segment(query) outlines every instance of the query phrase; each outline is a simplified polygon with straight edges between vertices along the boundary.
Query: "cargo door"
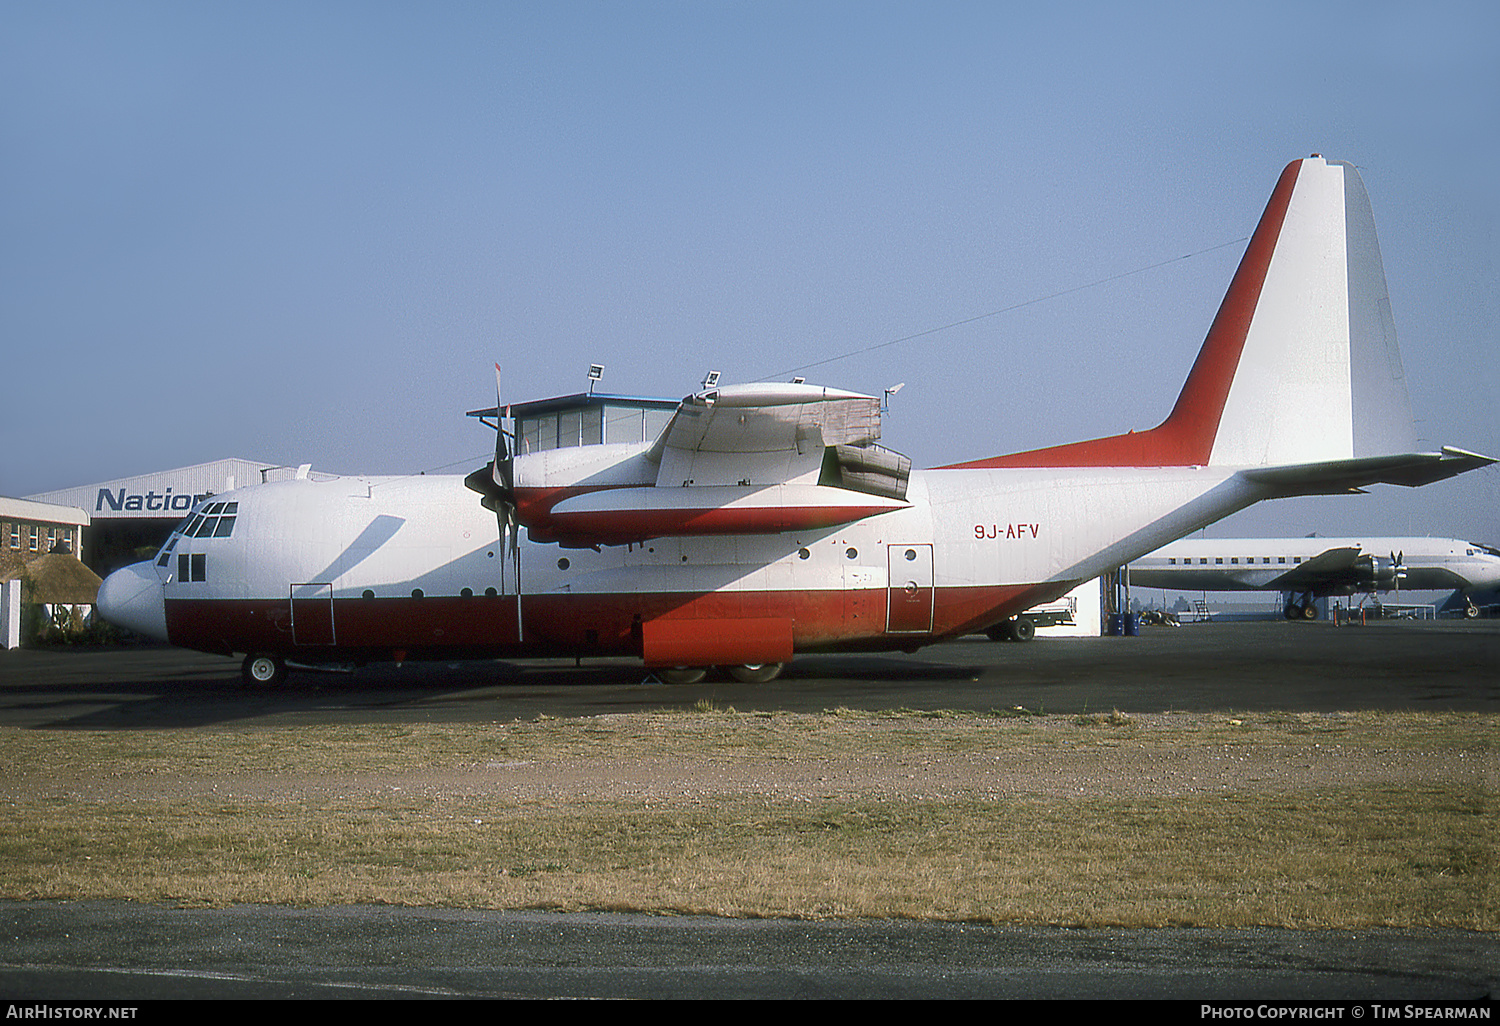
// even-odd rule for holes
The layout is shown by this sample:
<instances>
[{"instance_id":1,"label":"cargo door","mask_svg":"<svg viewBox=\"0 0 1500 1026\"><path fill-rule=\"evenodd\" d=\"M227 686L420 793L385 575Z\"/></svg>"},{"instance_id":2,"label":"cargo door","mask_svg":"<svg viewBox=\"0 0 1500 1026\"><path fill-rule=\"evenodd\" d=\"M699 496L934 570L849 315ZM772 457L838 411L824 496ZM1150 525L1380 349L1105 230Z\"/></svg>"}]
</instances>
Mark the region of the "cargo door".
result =
<instances>
[{"instance_id":1,"label":"cargo door","mask_svg":"<svg viewBox=\"0 0 1500 1026\"><path fill-rule=\"evenodd\" d=\"M934 593L933 545L929 544L888 544L888 594L887 633L930 633L933 623Z\"/></svg>"}]
</instances>

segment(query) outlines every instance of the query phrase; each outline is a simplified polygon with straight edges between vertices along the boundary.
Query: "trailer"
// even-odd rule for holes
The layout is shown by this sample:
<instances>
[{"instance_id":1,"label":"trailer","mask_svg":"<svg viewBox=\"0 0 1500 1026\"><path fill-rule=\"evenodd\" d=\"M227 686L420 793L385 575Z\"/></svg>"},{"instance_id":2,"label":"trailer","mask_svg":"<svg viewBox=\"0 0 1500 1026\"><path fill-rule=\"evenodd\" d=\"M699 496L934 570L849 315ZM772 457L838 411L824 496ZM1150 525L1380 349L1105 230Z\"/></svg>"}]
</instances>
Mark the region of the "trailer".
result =
<instances>
[{"instance_id":1,"label":"trailer","mask_svg":"<svg viewBox=\"0 0 1500 1026\"><path fill-rule=\"evenodd\" d=\"M1056 601L1036 606L991 627L984 632L992 641L1026 642L1033 639L1038 628L1076 625L1077 595L1071 593Z\"/></svg>"}]
</instances>

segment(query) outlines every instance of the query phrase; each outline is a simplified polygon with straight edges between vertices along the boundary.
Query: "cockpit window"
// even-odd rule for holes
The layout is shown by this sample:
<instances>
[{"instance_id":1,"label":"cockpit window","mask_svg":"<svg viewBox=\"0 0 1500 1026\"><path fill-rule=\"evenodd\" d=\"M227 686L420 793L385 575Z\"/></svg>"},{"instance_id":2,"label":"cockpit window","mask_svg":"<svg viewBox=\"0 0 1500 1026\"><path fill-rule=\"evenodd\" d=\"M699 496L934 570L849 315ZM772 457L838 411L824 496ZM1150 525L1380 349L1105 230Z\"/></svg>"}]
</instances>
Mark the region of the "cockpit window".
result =
<instances>
[{"instance_id":1,"label":"cockpit window","mask_svg":"<svg viewBox=\"0 0 1500 1026\"><path fill-rule=\"evenodd\" d=\"M238 502L208 502L184 519L174 530L169 540L158 553L157 565L164 567L169 564L170 555L176 546L179 538L212 539L228 538L232 535L238 510Z\"/></svg>"}]
</instances>

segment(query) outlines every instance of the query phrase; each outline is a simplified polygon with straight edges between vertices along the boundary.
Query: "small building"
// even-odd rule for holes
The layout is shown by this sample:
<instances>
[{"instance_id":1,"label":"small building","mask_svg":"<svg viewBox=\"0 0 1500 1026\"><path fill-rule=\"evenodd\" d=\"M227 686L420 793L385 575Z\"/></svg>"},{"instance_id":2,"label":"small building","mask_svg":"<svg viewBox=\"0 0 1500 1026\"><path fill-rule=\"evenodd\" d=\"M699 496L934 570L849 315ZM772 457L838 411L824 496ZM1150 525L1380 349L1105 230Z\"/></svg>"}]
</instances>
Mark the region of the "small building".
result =
<instances>
[{"instance_id":1,"label":"small building","mask_svg":"<svg viewBox=\"0 0 1500 1026\"><path fill-rule=\"evenodd\" d=\"M26 586L25 602L43 606L41 614L47 621L79 627L91 616L101 579L78 559L90 518L83 509L23 499L0 497L0 587L5 591L0 603L0 646L12 648L21 643L20 625L22 614L22 581Z\"/></svg>"},{"instance_id":2,"label":"small building","mask_svg":"<svg viewBox=\"0 0 1500 1026\"><path fill-rule=\"evenodd\" d=\"M84 509L68 504L59 505L51 502L0 497L0 552L27 563L54 552L67 552L81 559L85 531L92 519Z\"/></svg>"}]
</instances>

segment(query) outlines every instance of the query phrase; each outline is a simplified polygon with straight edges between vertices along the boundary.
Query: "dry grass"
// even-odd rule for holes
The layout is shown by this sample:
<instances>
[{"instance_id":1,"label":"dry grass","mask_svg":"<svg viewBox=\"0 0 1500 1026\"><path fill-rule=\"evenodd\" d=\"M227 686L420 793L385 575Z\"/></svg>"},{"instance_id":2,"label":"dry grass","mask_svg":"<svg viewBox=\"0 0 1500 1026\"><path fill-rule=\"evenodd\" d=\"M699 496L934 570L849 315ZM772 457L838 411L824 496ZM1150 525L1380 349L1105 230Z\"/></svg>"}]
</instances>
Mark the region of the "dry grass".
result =
<instances>
[{"instance_id":1,"label":"dry grass","mask_svg":"<svg viewBox=\"0 0 1500 1026\"><path fill-rule=\"evenodd\" d=\"M1495 794L1497 717L1447 716L1040 717L1031 715L909 712L760 716L711 711L485 725L82 733L0 732L0 898L102 897L189 904L366 902L501 908L602 909L751 916L891 916L1090 926L1447 927L1500 930L1500 831ZM1083 753L1249 753L1296 762L1330 746L1377 766L1388 754L1438 754L1477 770L1408 786L1376 781L1327 786L1255 786L1168 793L1147 785L1126 796L968 793L961 787L925 799L872 787L842 793L697 789L629 796L404 788L403 772L534 761L606 778L624 761L708 758L773 774L850 758L902 768L915 757L1017 756L1065 771ZM231 785L245 778L335 782L318 790L289 786L246 797Z\"/></svg>"}]
</instances>

